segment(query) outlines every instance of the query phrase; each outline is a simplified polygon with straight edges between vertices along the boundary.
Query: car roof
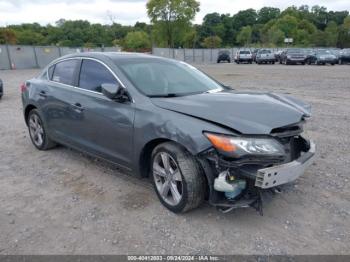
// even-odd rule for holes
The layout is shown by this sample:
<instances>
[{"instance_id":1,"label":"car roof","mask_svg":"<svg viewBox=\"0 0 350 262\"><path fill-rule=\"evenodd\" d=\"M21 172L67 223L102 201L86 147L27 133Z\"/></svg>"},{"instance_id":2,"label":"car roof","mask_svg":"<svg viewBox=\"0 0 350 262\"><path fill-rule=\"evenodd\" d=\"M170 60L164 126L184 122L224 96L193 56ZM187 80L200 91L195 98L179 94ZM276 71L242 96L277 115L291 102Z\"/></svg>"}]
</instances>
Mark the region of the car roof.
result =
<instances>
[{"instance_id":1,"label":"car roof","mask_svg":"<svg viewBox=\"0 0 350 262\"><path fill-rule=\"evenodd\" d=\"M136 53L126 52L82 52L80 53L75 53L66 55L59 58L53 61L49 64L49 66L63 60L71 58L85 58L83 57L97 59L103 61L107 59L115 61L129 59L144 59L164 61L174 61L173 59L165 58L151 55L151 54Z\"/></svg>"},{"instance_id":2,"label":"car roof","mask_svg":"<svg viewBox=\"0 0 350 262\"><path fill-rule=\"evenodd\" d=\"M87 57L99 59L102 59L107 57L112 59L123 58L145 58L154 57L147 54L138 53L124 52L84 52L80 53L77 53L71 54L61 57L62 58L66 58L83 57Z\"/></svg>"}]
</instances>

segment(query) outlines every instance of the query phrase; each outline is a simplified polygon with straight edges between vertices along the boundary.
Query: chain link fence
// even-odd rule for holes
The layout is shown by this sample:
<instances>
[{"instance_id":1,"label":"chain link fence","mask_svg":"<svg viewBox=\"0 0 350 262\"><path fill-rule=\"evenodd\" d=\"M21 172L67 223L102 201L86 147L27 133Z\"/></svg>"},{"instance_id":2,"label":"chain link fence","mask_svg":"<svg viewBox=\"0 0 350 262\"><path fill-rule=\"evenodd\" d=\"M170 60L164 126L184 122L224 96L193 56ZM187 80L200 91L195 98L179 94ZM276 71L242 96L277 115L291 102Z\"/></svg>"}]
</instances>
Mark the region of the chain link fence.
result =
<instances>
[{"instance_id":1,"label":"chain link fence","mask_svg":"<svg viewBox=\"0 0 350 262\"><path fill-rule=\"evenodd\" d=\"M116 47L92 48L94 49L80 48L59 47L55 46L36 46L14 45L0 45L0 70L17 69L42 68L48 64L55 59L68 54L75 53L92 51L101 52L113 52L120 51L120 49Z\"/></svg>"}]
</instances>

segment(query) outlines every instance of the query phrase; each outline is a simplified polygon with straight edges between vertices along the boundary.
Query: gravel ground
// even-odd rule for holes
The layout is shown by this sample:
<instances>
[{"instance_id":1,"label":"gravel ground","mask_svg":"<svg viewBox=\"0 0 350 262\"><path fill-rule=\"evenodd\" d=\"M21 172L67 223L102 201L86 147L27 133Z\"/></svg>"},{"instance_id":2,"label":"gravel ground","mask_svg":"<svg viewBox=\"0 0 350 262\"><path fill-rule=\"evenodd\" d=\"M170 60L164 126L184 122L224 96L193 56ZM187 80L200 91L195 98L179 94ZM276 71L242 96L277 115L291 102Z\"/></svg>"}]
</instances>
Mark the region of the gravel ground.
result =
<instances>
[{"instance_id":1,"label":"gravel ground","mask_svg":"<svg viewBox=\"0 0 350 262\"><path fill-rule=\"evenodd\" d=\"M222 64L198 66L223 82L237 89L259 89L291 94L312 104L314 117L307 125L307 135L317 142L318 150L315 164L296 182L283 188L283 192L266 201L263 218L252 209L240 209L224 215L205 203L201 208L183 215L175 215L161 206L149 182L125 174L114 166L61 146L48 152L41 152L32 147L22 115L19 87L21 82L38 74L39 70L0 71L5 87L5 94L0 104L0 254L204 254L350 254L350 190L349 186L350 148L350 66L319 66L245 65Z\"/></svg>"}]
</instances>

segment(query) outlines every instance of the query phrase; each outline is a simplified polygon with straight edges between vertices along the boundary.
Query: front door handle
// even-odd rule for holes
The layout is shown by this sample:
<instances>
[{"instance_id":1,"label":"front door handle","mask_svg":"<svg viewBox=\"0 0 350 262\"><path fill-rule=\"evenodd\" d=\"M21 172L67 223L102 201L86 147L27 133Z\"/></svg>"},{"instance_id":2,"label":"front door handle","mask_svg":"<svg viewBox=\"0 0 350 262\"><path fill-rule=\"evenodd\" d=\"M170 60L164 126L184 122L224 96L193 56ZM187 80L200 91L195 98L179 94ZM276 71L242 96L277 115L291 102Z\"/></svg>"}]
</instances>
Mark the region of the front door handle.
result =
<instances>
[{"instance_id":1,"label":"front door handle","mask_svg":"<svg viewBox=\"0 0 350 262\"><path fill-rule=\"evenodd\" d=\"M42 90L42 91L39 92L39 96L44 98L48 97L47 96L46 92Z\"/></svg>"},{"instance_id":2,"label":"front door handle","mask_svg":"<svg viewBox=\"0 0 350 262\"><path fill-rule=\"evenodd\" d=\"M84 111L84 107L79 103L74 103L76 104L72 104L72 108L73 107L75 111L80 112Z\"/></svg>"}]
</instances>

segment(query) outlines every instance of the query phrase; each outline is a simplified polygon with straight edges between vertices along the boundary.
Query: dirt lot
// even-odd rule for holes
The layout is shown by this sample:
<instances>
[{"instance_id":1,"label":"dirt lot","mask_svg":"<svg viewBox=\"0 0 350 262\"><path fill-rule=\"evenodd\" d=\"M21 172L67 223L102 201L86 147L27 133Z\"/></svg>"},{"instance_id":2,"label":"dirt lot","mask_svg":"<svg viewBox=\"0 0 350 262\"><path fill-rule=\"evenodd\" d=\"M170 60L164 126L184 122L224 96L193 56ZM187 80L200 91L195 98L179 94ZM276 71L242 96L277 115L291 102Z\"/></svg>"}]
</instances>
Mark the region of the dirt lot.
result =
<instances>
[{"instance_id":1,"label":"dirt lot","mask_svg":"<svg viewBox=\"0 0 350 262\"><path fill-rule=\"evenodd\" d=\"M204 70L221 81L237 89L258 89L292 94L312 104L314 116L307 126L307 135L317 142L318 150L316 162L300 180L284 188L283 193L266 201L263 218L252 209L241 209L224 215L206 204L199 209L184 215L174 215L161 206L150 184L122 173L110 164L85 156L75 151L62 147L46 152L37 151L31 143L22 116L19 86L21 82L38 74L39 70L0 71L5 87L5 94L0 103L0 254L198 254L350 254L350 147L350 66L318 66L244 65L223 64L199 66Z\"/></svg>"}]
</instances>

